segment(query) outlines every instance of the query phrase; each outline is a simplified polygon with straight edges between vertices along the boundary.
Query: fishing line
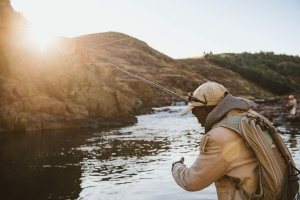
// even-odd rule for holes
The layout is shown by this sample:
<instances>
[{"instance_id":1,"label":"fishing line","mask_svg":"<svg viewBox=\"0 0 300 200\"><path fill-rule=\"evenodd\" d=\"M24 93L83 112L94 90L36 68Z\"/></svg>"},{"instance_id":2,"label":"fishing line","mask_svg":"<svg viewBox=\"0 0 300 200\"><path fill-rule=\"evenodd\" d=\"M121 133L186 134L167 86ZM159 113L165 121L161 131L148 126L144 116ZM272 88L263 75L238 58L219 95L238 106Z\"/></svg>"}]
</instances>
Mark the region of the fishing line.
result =
<instances>
[{"instance_id":1,"label":"fishing line","mask_svg":"<svg viewBox=\"0 0 300 200\"><path fill-rule=\"evenodd\" d=\"M68 66L69 63L77 57L81 55L82 53L87 52L87 51L96 47L101 46L108 44L115 43L121 41L132 39L134 38L129 37L127 38L125 38L117 40L107 42L103 43L100 43L96 45L89 47L86 49L81 51L75 55L68 61L66 62L65 66Z\"/></svg>"},{"instance_id":2,"label":"fishing line","mask_svg":"<svg viewBox=\"0 0 300 200\"><path fill-rule=\"evenodd\" d=\"M178 97L183 100L188 102L188 100L184 97L162 86L139 76L129 72L119 67L114 64L110 63L103 63L100 62L96 63L92 63L97 65L102 64L107 64L115 68L116 69L125 73L132 77L133 77L154 87L159 89L170 94ZM74 59L78 56L82 54L82 53L87 51L93 48L104 45L117 42L120 41L131 39L134 39L130 37L122 39L111 41L110 42L102 43L92 46L80 52L68 61L65 65L66 66Z\"/></svg>"},{"instance_id":3,"label":"fishing line","mask_svg":"<svg viewBox=\"0 0 300 200\"><path fill-rule=\"evenodd\" d=\"M104 64L108 64L121 71L129 75L130 76L142 81L148 84L164 91L170 94L178 97L184 100L185 101L189 101L186 98L166 88L160 85L150 81L146 79L134 74L127 71L111 63L106 63ZM97 64L96 62L95 64Z\"/></svg>"}]
</instances>

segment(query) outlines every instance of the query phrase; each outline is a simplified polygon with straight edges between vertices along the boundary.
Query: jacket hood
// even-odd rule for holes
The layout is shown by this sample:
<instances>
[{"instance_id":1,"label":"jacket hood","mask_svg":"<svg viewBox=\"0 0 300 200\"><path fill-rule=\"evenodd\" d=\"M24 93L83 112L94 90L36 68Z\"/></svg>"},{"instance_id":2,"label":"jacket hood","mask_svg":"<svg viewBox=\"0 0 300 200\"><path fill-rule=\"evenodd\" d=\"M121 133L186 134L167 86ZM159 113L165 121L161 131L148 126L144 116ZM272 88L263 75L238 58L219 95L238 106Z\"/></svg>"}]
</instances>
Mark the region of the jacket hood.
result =
<instances>
[{"instance_id":1,"label":"jacket hood","mask_svg":"<svg viewBox=\"0 0 300 200\"><path fill-rule=\"evenodd\" d=\"M254 102L250 100L242 98L236 97L230 94L227 94L216 107L208 114L205 124L205 133L209 132L214 124L215 124L225 117L225 116L230 110L237 109L244 111L246 111L250 109L254 104Z\"/></svg>"}]
</instances>

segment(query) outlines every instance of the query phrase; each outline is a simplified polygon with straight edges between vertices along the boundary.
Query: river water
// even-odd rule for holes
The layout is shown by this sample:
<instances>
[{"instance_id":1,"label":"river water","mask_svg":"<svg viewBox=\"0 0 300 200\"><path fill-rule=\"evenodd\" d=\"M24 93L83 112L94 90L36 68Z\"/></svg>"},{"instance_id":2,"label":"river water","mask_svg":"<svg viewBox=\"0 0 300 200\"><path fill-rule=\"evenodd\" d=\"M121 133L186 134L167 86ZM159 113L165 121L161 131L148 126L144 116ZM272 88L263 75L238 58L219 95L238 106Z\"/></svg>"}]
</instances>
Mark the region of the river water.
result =
<instances>
[{"instance_id":1,"label":"river water","mask_svg":"<svg viewBox=\"0 0 300 200\"><path fill-rule=\"evenodd\" d=\"M7 200L14 199L35 199L39 200L46 199L114 200L130 200L134 199L147 200L183 199L188 200L198 199L213 200L217 199L215 188L213 184L204 190L196 192L187 192L180 188L173 179L171 173L171 163L184 156L186 165L190 167L199 152L199 144L204 131L191 113L184 117L178 116L183 107L177 106L170 107L156 108L154 114L138 116L138 123L130 127L100 130L79 130L36 132L31 132L24 134L0 134L0 197ZM294 156L296 164L300 166L299 146L300 142L299 129L286 129L286 127L278 127L284 140Z\"/></svg>"}]
</instances>

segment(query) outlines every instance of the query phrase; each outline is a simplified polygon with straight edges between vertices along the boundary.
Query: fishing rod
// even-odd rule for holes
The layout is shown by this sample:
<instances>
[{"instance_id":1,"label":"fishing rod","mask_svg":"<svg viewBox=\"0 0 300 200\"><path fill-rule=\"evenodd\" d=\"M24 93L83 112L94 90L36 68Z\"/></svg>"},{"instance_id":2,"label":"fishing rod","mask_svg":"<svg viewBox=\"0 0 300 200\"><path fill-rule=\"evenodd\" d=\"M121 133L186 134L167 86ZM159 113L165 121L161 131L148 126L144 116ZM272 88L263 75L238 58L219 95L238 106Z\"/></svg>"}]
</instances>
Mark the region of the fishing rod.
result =
<instances>
[{"instance_id":1,"label":"fishing rod","mask_svg":"<svg viewBox=\"0 0 300 200\"><path fill-rule=\"evenodd\" d=\"M170 94L178 97L183 100L188 102L188 100L184 97L164 87L160 85L150 81L146 79L134 74L127 71L119 67L114 64L110 63L105 63L104 64L108 64L113 67L129 75L130 76L142 81L148 84L157 88ZM96 64L100 64L100 63L93 63ZM102 64L104 63L101 63Z\"/></svg>"},{"instance_id":2,"label":"fishing rod","mask_svg":"<svg viewBox=\"0 0 300 200\"><path fill-rule=\"evenodd\" d=\"M116 69L125 73L132 77L133 77L148 84L161 90L177 97L178 97L183 100L188 102L188 100L184 97L160 85L150 81L146 79L132 73L128 72L128 71L123 69L119 67L114 64L110 63L105 63L100 62L96 63L92 63L97 65L102 64L107 64L115 68ZM76 55L67 62L66 62L65 66L68 66L71 62L73 60L78 56L82 54L82 53L87 51L90 49L100 46L113 43L120 41L131 39L133 38L128 37L123 39L107 42L98 44L90 47L84 50L83 50Z\"/></svg>"}]
</instances>

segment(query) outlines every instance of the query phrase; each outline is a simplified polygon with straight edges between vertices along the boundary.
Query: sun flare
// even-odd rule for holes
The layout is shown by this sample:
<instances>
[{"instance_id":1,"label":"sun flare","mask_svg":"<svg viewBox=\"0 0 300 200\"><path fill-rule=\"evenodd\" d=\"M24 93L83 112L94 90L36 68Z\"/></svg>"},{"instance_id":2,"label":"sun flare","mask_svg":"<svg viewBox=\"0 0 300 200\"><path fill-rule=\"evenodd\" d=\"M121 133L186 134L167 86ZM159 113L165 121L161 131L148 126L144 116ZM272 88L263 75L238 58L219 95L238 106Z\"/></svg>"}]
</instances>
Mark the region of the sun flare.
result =
<instances>
[{"instance_id":1,"label":"sun flare","mask_svg":"<svg viewBox=\"0 0 300 200\"><path fill-rule=\"evenodd\" d=\"M46 29L42 27L36 26L31 26L29 31L30 35L29 35L31 40L34 44L35 45L41 50L46 50L50 48L52 47L50 46L54 46L55 42L56 36L50 32Z\"/></svg>"}]
</instances>

